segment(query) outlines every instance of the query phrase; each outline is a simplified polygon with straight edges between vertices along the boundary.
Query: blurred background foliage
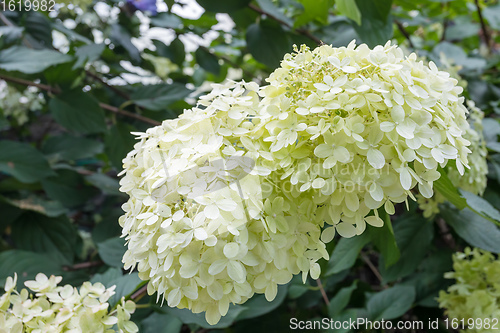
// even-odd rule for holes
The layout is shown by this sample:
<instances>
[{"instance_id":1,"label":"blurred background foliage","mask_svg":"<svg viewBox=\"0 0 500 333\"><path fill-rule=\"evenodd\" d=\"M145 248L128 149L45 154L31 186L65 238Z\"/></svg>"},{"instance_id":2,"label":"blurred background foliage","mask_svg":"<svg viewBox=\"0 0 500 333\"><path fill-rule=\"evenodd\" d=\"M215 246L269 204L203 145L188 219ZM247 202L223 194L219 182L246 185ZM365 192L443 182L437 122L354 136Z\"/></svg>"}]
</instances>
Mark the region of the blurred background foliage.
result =
<instances>
[{"instance_id":1,"label":"blurred background foliage","mask_svg":"<svg viewBox=\"0 0 500 333\"><path fill-rule=\"evenodd\" d=\"M489 180L484 199L477 197L467 202L471 208L487 214L486 218L444 204L438 217L426 219L413 203L408 211L399 206L392 226L382 234L337 240L330 244L331 260L322 263L321 288L315 280L303 285L299 277L281 288L275 301L267 303L261 294L241 306L234 306L215 328L225 332L288 331L290 317L309 320L327 317L339 320L360 317L371 319L422 320L444 318L435 297L451 283L442 276L452 268L452 253L471 245L496 253L500 251L500 231L494 223L499 220L500 198L500 123L500 81L498 75L500 59L500 4L496 1L472 0L196 0L62 1L53 6L53 11L34 11L27 2L6 0L0 3L0 284L17 271L21 283L39 272L64 276L64 282L77 285L87 280L117 286L117 300L122 296L132 297L141 304L152 304L137 311L133 318L143 332L184 332L211 329L202 316L156 304L156 299L136 292L143 286L136 273L123 272L121 261L125 248L117 220L126 197L118 191L118 174L121 170L121 161L135 142L130 132L142 131L195 105L197 97L210 89L210 84L228 79L254 81L261 84L294 44L346 46L353 38L372 47L392 39L408 51L433 61L456 77L465 88L464 95L485 112L484 130L488 151ZM447 331L440 320L440 331Z\"/></svg>"}]
</instances>

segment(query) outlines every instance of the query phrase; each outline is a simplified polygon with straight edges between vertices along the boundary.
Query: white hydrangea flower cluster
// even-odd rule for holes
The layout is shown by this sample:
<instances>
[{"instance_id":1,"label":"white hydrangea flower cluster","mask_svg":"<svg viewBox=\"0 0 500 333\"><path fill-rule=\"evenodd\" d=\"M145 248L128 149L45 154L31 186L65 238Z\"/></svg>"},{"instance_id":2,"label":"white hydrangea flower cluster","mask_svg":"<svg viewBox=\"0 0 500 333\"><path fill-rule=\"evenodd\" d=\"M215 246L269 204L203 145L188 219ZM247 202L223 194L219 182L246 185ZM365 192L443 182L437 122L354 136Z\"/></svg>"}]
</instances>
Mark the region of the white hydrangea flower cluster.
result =
<instances>
[{"instance_id":1,"label":"white hydrangea flower cluster","mask_svg":"<svg viewBox=\"0 0 500 333\"><path fill-rule=\"evenodd\" d=\"M483 134L483 128L482 121L484 117L484 112L477 107L473 101L468 100L467 105L470 111L468 120L471 126L466 131L463 137L471 142L470 148L471 152L468 157L470 168L465 170L465 173L461 176L454 164L446 168L447 175L454 186L472 193L482 196L487 185L487 176L488 172L486 143ZM445 197L437 191L431 198L425 198L421 195L417 195L417 200L419 207L423 212L424 217L430 218L440 212L439 205L446 201Z\"/></svg>"},{"instance_id":2,"label":"white hydrangea flower cluster","mask_svg":"<svg viewBox=\"0 0 500 333\"><path fill-rule=\"evenodd\" d=\"M279 177L270 174L273 156L261 147L264 124L258 118L259 107L258 86L253 83L229 83L223 86L216 86L210 94L201 98L200 107L187 111L177 119L165 121L162 125L139 134L140 140L124 160L125 175L120 182L122 191L129 193L130 199L123 207L126 214L119 220L129 245L123 259L126 269L137 266L141 279L149 280L148 293L158 292L158 298L162 295L172 307L188 308L196 313L205 311L208 323L215 324L226 314L230 303L241 304L255 293L264 293L269 302L276 297L278 285L288 283L294 274L303 273L305 278L310 270L313 277L318 278L321 269L316 262L320 257L329 258L324 245L319 240L321 230L318 223L314 223L314 205L309 197L301 201L285 196L284 190L278 185Z\"/></svg>"},{"instance_id":3,"label":"white hydrangea flower cluster","mask_svg":"<svg viewBox=\"0 0 500 333\"><path fill-rule=\"evenodd\" d=\"M463 104L464 98L459 96L463 90L449 74L438 70L433 62L426 65L412 54L405 58L402 50L389 42L372 50L363 44L356 47L354 40L347 47L333 48L325 44L311 51L304 46L294 54L286 55L279 68L266 80L271 84L262 90L264 112L267 117L265 140L270 142L275 164L281 167L283 179L288 179L295 186L293 191L301 192L311 187L315 189L314 196L315 202L322 203L326 222L332 225L341 236L350 237L363 232L367 223L376 226L384 224L375 210L383 205L387 213L394 214L394 203L406 202L408 197L415 199L411 191L416 186L423 197L430 198L433 194L433 182L439 178L438 166L444 166L451 160L461 175L468 166L467 158L469 142L463 136L469 126L466 120L467 111ZM334 231L327 228L323 240L328 241L333 238ZM367 216L373 209L375 216Z\"/></svg>"},{"instance_id":4,"label":"white hydrangea flower cluster","mask_svg":"<svg viewBox=\"0 0 500 333\"><path fill-rule=\"evenodd\" d=\"M28 87L24 92L20 92L16 89L4 83L0 83L0 109L2 110L5 117L11 117L15 119L18 125L24 125L28 120L30 111L40 110L45 102L45 100L40 96L37 88L33 87Z\"/></svg>"},{"instance_id":5,"label":"white hydrangea flower cluster","mask_svg":"<svg viewBox=\"0 0 500 333\"><path fill-rule=\"evenodd\" d=\"M114 293L115 286L107 289L100 283L94 283L86 282L78 289L70 285L58 286L63 277L53 275L49 278L40 272L33 281L26 281L25 286L32 290L35 295L29 293L27 289L22 289L20 293L16 290L17 276L6 278L5 292L0 298L0 333L33 333L56 332L81 333L110 333L114 332L125 333L133 333L138 332L138 327L130 320L130 316L135 310L135 302L122 298L115 311L108 313L108 300ZM112 329L116 323L118 330Z\"/></svg>"},{"instance_id":6,"label":"white hydrangea flower cluster","mask_svg":"<svg viewBox=\"0 0 500 333\"><path fill-rule=\"evenodd\" d=\"M405 202L416 186L425 197L433 196L432 183L439 177L438 166L454 160L460 173L467 167L468 141L462 137L468 126L460 87L445 73L416 61L414 53L405 59L401 50L389 43L371 50L365 45L351 43L346 49L323 45L312 51L304 46L294 54L286 55L281 67L270 76L266 87L244 82L215 85L211 93L201 98L198 106L143 133L136 133L140 140L125 158L120 190L129 194L130 199L123 207L125 214L119 221L129 246L123 260L126 269L137 267L141 279L149 280L148 293L167 300L169 306L190 309L196 313L205 311L207 322L215 325L227 312L230 303L241 304L255 293L264 293L269 301L275 297L278 285L287 283L295 273L317 278L320 273L319 258L329 258L324 246L338 233L345 238L364 232L367 223L377 227L384 225L376 210L382 205L389 214L394 214L394 203Z\"/></svg>"}]
</instances>

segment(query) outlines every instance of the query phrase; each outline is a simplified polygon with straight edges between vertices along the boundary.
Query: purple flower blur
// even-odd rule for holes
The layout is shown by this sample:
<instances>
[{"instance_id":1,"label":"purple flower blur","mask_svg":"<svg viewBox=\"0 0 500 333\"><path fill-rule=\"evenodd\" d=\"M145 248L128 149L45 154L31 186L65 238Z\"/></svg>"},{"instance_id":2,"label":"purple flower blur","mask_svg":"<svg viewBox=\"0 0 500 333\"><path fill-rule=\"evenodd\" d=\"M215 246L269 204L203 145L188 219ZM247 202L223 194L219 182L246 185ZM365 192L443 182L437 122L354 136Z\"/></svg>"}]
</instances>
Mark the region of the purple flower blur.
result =
<instances>
[{"instance_id":1,"label":"purple flower blur","mask_svg":"<svg viewBox=\"0 0 500 333\"><path fill-rule=\"evenodd\" d=\"M156 0L128 0L126 1L136 9L142 11L147 11L151 13L152 15L156 15L157 11Z\"/></svg>"}]
</instances>

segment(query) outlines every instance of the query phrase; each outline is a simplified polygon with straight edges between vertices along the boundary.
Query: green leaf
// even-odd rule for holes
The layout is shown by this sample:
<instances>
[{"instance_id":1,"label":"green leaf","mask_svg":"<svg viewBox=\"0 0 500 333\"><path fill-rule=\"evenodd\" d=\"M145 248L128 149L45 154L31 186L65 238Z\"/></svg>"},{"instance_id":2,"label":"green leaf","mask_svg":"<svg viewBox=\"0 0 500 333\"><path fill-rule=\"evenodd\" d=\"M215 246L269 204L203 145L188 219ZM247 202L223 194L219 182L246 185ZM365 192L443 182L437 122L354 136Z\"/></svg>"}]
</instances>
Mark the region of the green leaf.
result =
<instances>
[{"instance_id":1,"label":"green leaf","mask_svg":"<svg viewBox=\"0 0 500 333\"><path fill-rule=\"evenodd\" d=\"M240 320L254 318L264 315L271 312L280 306L286 298L288 288L287 284L278 286L278 291L277 295L274 300L270 302L266 300L265 295L254 295L251 299L244 303L245 308L238 316L236 320Z\"/></svg>"},{"instance_id":2,"label":"green leaf","mask_svg":"<svg viewBox=\"0 0 500 333\"><path fill-rule=\"evenodd\" d=\"M285 53L290 52L292 48L292 46L288 39L288 37L280 25L269 20L262 20L258 23L255 23L248 27L246 34L247 47L254 58L258 61L273 69L279 65Z\"/></svg>"},{"instance_id":3,"label":"green leaf","mask_svg":"<svg viewBox=\"0 0 500 333\"><path fill-rule=\"evenodd\" d=\"M219 0L215 1L211 0L196 0L197 3L208 11L219 13L227 13L241 9L247 6L252 0Z\"/></svg>"},{"instance_id":4,"label":"green leaf","mask_svg":"<svg viewBox=\"0 0 500 333\"><path fill-rule=\"evenodd\" d=\"M56 252L55 255L62 254L68 263L72 263L75 256L75 246L78 236L76 229L65 215L57 218L50 218L43 215L29 212L24 214L16 220L12 227L12 237L18 249L33 251L37 253L46 253L50 254Z\"/></svg>"},{"instance_id":5,"label":"green leaf","mask_svg":"<svg viewBox=\"0 0 500 333\"><path fill-rule=\"evenodd\" d=\"M118 190L120 186L118 180L115 178L110 177L104 174L99 173L95 173L84 178L90 183L96 187L102 190L103 194L112 195L123 196L126 195Z\"/></svg>"},{"instance_id":6,"label":"green leaf","mask_svg":"<svg viewBox=\"0 0 500 333\"><path fill-rule=\"evenodd\" d=\"M294 26L292 19L283 13L283 8L277 7L274 1L270 0L256 0L259 6L265 13L269 13L269 14L290 26Z\"/></svg>"},{"instance_id":7,"label":"green leaf","mask_svg":"<svg viewBox=\"0 0 500 333\"><path fill-rule=\"evenodd\" d=\"M131 126L122 122L118 122L117 124L113 125L105 135L105 152L109 159L112 165L118 170L122 171L122 160L133 147L136 141L133 136L130 132L136 130Z\"/></svg>"},{"instance_id":8,"label":"green leaf","mask_svg":"<svg viewBox=\"0 0 500 333\"><path fill-rule=\"evenodd\" d=\"M132 60L139 62L141 59L139 50L136 47L131 41L131 37L125 28L118 24L113 24L111 27L111 31L110 38L113 43L117 45L121 45L128 53Z\"/></svg>"},{"instance_id":9,"label":"green leaf","mask_svg":"<svg viewBox=\"0 0 500 333\"><path fill-rule=\"evenodd\" d=\"M67 213L67 209L58 201L50 201L44 200L36 196L32 195L28 197L21 199L17 199L3 198L3 200L13 206L25 210L36 212L44 215L50 217L56 217L61 215Z\"/></svg>"},{"instance_id":10,"label":"green leaf","mask_svg":"<svg viewBox=\"0 0 500 333\"><path fill-rule=\"evenodd\" d=\"M328 313L331 318L334 318L340 315L340 314L345 308L348 304L350 299L353 292L357 287L357 281L354 281L351 286L340 289L330 301L330 303L328 306Z\"/></svg>"},{"instance_id":11,"label":"green leaf","mask_svg":"<svg viewBox=\"0 0 500 333\"><path fill-rule=\"evenodd\" d=\"M381 217L385 216L384 221L384 225L379 228L368 226L367 229L369 235L372 242L375 246L380 252L384 259L385 264L386 268L394 264L399 260L400 256L400 251L396 242L391 220L389 215L382 210L379 213Z\"/></svg>"},{"instance_id":12,"label":"green leaf","mask_svg":"<svg viewBox=\"0 0 500 333\"><path fill-rule=\"evenodd\" d=\"M57 170L57 176L48 178L42 181L42 185L44 189L49 197L60 202L67 207L74 207L86 203L91 198L97 194L95 189L85 184L82 176L74 171L66 169Z\"/></svg>"},{"instance_id":13,"label":"green leaf","mask_svg":"<svg viewBox=\"0 0 500 333\"><path fill-rule=\"evenodd\" d=\"M354 25L355 29L362 41L369 45L370 47L374 47L377 45L384 45L387 41L391 39L393 34L392 19L390 15L390 9L392 4L392 0L379 0L375 1L369 0L355 0L356 4L361 13L361 25Z\"/></svg>"},{"instance_id":14,"label":"green leaf","mask_svg":"<svg viewBox=\"0 0 500 333\"><path fill-rule=\"evenodd\" d=\"M143 320L142 320L141 324L143 333L179 333L183 324L178 318L171 315L162 313L155 312Z\"/></svg>"},{"instance_id":15,"label":"green leaf","mask_svg":"<svg viewBox=\"0 0 500 333\"><path fill-rule=\"evenodd\" d=\"M338 11L343 15L354 21L357 24L361 26L361 14L356 4L355 0L336 0L336 3Z\"/></svg>"},{"instance_id":16,"label":"green leaf","mask_svg":"<svg viewBox=\"0 0 500 333\"><path fill-rule=\"evenodd\" d=\"M32 74L41 72L51 66L71 61L73 57L58 52L46 49L38 50L31 49L21 46L13 46L13 47L0 51L0 69L3 69L7 71L18 71L27 74Z\"/></svg>"},{"instance_id":17,"label":"green leaf","mask_svg":"<svg viewBox=\"0 0 500 333\"><path fill-rule=\"evenodd\" d=\"M165 28L177 29L181 29L183 25L182 22L181 17L180 19L177 15L165 12L163 12L154 17L151 18L151 24L154 26Z\"/></svg>"},{"instance_id":18,"label":"green leaf","mask_svg":"<svg viewBox=\"0 0 500 333\"><path fill-rule=\"evenodd\" d=\"M329 11L332 7L334 3L334 0L317 0L313 1L307 0L298 0L299 4L300 2L304 8L303 12L297 17L293 27L299 27L313 21L317 21L323 25L326 25L328 22L328 17Z\"/></svg>"},{"instance_id":19,"label":"green leaf","mask_svg":"<svg viewBox=\"0 0 500 333\"><path fill-rule=\"evenodd\" d=\"M24 22L25 30L28 35L25 37L29 44L31 48L40 49L44 48L48 49L52 48L53 41L52 37L52 33L51 22L48 17L40 12L31 10L26 12L27 15L24 18Z\"/></svg>"},{"instance_id":20,"label":"green leaf","mask_svg":"<svg viewBox=\"0 0 500 333\"><path fill-rule=\"evenodd\" d=\"M186 54L184 45L179 38L175 38L168 46L162 42L158 40L153 40L153 44L155 45L157 54L162 57L168 57L171 61L181 67L185 59Z\"/></svg>"},{"instance_id":21,"label":"green leaf","mask_svg":"<svg viewBox=\"0 0 500 333\"><path fill-rule=\"evenodd\" d=\"M207 71L212 73L215 75L219 75L220 73L221 67L216 56L209 52L205 49L201 47L200 47L196 50L195 54L196 60L200 66L201 67Z\"/></svg>"},{"instance_id":22,"label":"green leaf","mask_svg":"<svg viewBox=\"0 0 500 333\"><path fill-rule=\"evenodd\" d=\"M24 281L34 279L38 273L43 273L50 276L51 274L58 275L62 274L62 262L60 261L61 257L52 257L46 254L39 253L21 250L7 250L9 251L0 252L0 285L3 286L7 277L12 276L17 272L18 280L18 286L24 286Z\"/></svg>"},{"instance_id":23,"label":"green leaf","mask_svg":"<svg viewBox=\"0 0 500 333\"><path fill-rule=\"evenodd\" d=\"M61 94L50 100L49 105L50 110L55 120L60 124L69 130L80 133L86 134L105 132L106 128L104 113L98 104L91 95L83 92L84 91L73 90Z\"/></svg>"},{"instance_id":24,"label":"green leaf","mask_svg":"<svg viewBox=\"0 0 500 333\"><path fill-rule=\"evenodd\" d=\"M230 304L229 309L226 315L215 325L211 325L206 321L204 312L200 313L194 313L187 309L183 309L166 307L162 307L161 311L170 315L172 315L178 318L185 324L196 324L202 327L202 328L213 329L227 328L227 327L231 326L241 312L244 311L245 307L238 305Z\"/></svg>"},{"instance_id":25,"label":"green leaf","mask_svg":"<svg viewBox=\"0 0 500 333\"><path fill-rule=\"evenodd\" d=\"M399 317L406 313L411 307L415 299L416 293L414 287L408 286L399 286L395 286L377 293L370 298L367 303L367 308L370 320L382 320L380 319L389 320L394 319Z\"/></svg>"},{"instance_id":26,"label":"green leaf","mask_svg":"<svg viewBox=\"0 0 500 333\"><path fill-rule=\"evenodd\" d=\"M127 249L125 245L125 240L119 237L115 237L107 240L103 242L97 244L97 245L101 259L108 265L112 267L119 267L119 268L123 267L122 259L124 254Z\"/></svg>"},{"instance_id":27,"label":"green leaf","mask_svg":"<svg viewBox=\"0 0 500 333\"><path fill-rule=\"evenodd\" d=\"M87 158L95 156L95 155L103 152L104 146L101 142L91 139L83 137L79 137L67 134L49 137L42 146L42 152L46 155L50 155L60 160L75 160Z\"/></svg>"},{"instance_id":28,"label":"green leaf","mask_svg":"<svg viewBox=\"0 0 500 333\"><path fill-rule=\"evenodd\" d=\"M500 212L496 209L486 200L470 192L460 189L459 192L465 199L467 203L469 209L483 216L483 217L490 218L500 223Z\"/></svg>"},{"instance_id":29,"label":"green leaf","mask_svg":"<svg viewBox=\"0 0 500 333\"><path fill-rule=\"evenodd\" d=\"M105 43L97 44L91 43L93 44L86 45L76 48L75 53L77 60L75 64L73 65L73 69L82 68L86 63L90 63L96 61L101 55L105 48Z\"/></svg>"},{"instance_id":30,"label":"green leaf","mask_svg":"<svg viewBox=\"0 0 500 333\"><path fill-rule=\"evenodd\" d=\"M454 186L444 170L445 169L439 168L437 169L441 174L440 178L434 182L434 187L436 191L443 195L446 199L460 210L466 207L467 205L466 199L459 193L458 189Z\"/></svg>"},{"instance_id":31,"label":"green leaf","mask_svg":"<svg viewBox=\"0 0 500 333\"><path fill-rule=\"evenodd\" d=\"M397 245L401 252L401 256L397 263L388 268L385 267L383 259L379 263L380 272L385 281L393 281L413 273L425 256L433 238L434 231L432 223L419 215L412 213L398 217L397 221L394 225L394 232Z\"/></svg>"},{"instance_id":32,"label":"green leaf","mask_svg":"<svg viewBox=\"0 0 500 333\"><path fill-rule=\"evenodd\" d=\"M29 144L12 141L2 140L0 143L0 171L4 172L14 177L24 183L32 183L37 182L47 177L55 174L51 169L47 161L43 155Z\"/></svg>"},{"instance_id":33,"label":"green leaf","mask_svg":"<svg viewBox=\"0 0 500 333\"><path fill-rule=\"evenodd\" d=\"M496 5L494 6L490 6L486 8L485 9L484 7L482 12L485 19L487 20L490 27L495 30L500 30L500 5Z\"/></svg>"},{"instance_id":34,"label":"green leaf","mask_svg":"<svg viewBox=\"0 0 500 333\"><path fill-rule=\"evenodd\" d=\"M329 261L327 270L324 276L327 276L338 273L353 266L361 250L370 240L370 239L367 233L363 233L363 234L349 238L341 238L338 242L333 251Z\"/></svg>"},{"instance_id":35,"label":"green leaf","mask_svg":"<svg viewBox=\"0 0 500 333\"><path fill-rule=\"evenodd\" d=\"M134 90L133 94L131 96L131 100L136 104L145 108L156 111L164 110L171 104L180 100L182 100L190 94L191 90L187 88L183 85L178 83L174 83L170 84L143 85Z\"/></svg>"},{"instance_id":36,"label":"green leaf","mask_svg":"<svg viewBox=\"0 0 500 333\"><path fill-rule=\"evenodd\" d=\"M471 245L495 253L500 253L500 230L495 224L466 208L460 211L457 210L450 207L443 206L441 209L441 215L448 224L454 229L457 234Z\"/></svg>"},{"instance_id":37,"label":"green leaf","mask_svg":"<svg viewBox=\"0 0 500 333\"><path fill-rule=\"evenodd\" d=\"M4 39L7 44L13 43L14 42L22 37L24 31L24 27L8 26L1 26L0 29L0 36Z\"/></svg>"}]
</instances>

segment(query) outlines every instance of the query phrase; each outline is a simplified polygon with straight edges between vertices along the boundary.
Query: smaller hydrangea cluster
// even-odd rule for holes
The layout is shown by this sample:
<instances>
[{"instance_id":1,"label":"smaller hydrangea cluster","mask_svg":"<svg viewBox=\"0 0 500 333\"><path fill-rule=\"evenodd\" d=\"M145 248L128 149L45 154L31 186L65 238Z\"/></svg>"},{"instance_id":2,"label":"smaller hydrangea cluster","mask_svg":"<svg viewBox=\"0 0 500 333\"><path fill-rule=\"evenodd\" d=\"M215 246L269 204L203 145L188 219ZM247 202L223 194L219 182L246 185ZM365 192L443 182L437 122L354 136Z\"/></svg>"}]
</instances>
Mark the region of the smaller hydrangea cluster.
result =
<instances>
[{"instance_id":1,"label":"smaller hydrangea cluster","mask_svg":"<svg viewBox=\"0 0 500 333\"><path fill-rule=\"evenodd\" d=\"M133 333L138 332L138 328L130 319L131 314L135 311L135 302L123 298L114 311L108 312L109 305L107 302L114 293L115 286L107 289L100 283L94 283L86 282L78 289L70 285L58 286L63 278L59 276L53 276L49 278L40 272L33 281L25 281L25 286L36 294L30 294L27 289L22 289L19 293L16 289L17 275L7 278L4 288L5 292L0 298L0 333L42 333L46 332L103 333Z\"/></svg>"},{"instance_id":2,"label":"smaller hydrangea cluster","mask_svg":"<svg viewBox=\"0 0 500 333\"><path fill-rule=\"evenodd\" d=\"M464 138L471 142L470 148L471 152L468 157L470 168L466 169L463 175L460 174L454 164L447 166L446 171L449 178L455 187L459 188L478 195L482 195L487 185L487 181L488 167L486 158L487 154L486 142L484 141L482 121L484 117L484 112L477 108L472 100L468 100L467 105L470 111L468 120L471 127L467 129ZM424 217L429 218L439 213L439 205L445 202L445 197L437 191L431 198L426 198L421 195L417 195L417 200L419 207L423 212Z\"/></svg>"},{"instance_id":3,"label":"smaller hydrangea cluster","mask_svg":"<svg viewBox=\"0 0 500 333\"><path fill-rule=\"evenodd\" d=\"M498 331L484 325L488 320L491 325L494 319L500 318L500 260L489 252L475 248L474 249L466 248L464 252L454 254L453 259L453 267L454 271L445 274L446 278L455 280L455 283L448 288L447 291L441 291L438 299L440 308L445 308L445 314L450 318L464 319L465 325L464 332L469 333L477 333ZM483 326L475 325L468 325L477 318L481 318Z\"/></svg>"},{"instance_id":4,"label":"smaller hydrangea cluster","mask_svg":"<svg viewBox=\"0 0 500 333\"><path fill-rule=\"evenodd\" d=\"M0 109L2 110L5 117L11 117L16 120L18 125L22 125L28 121L29 113L31 111L40 110L45 102L43 98L39 96L37 88L32 87L28 87L24 92L20 92L16 89L6 84L0 83Z\"/></svg>"}]
</instances>

